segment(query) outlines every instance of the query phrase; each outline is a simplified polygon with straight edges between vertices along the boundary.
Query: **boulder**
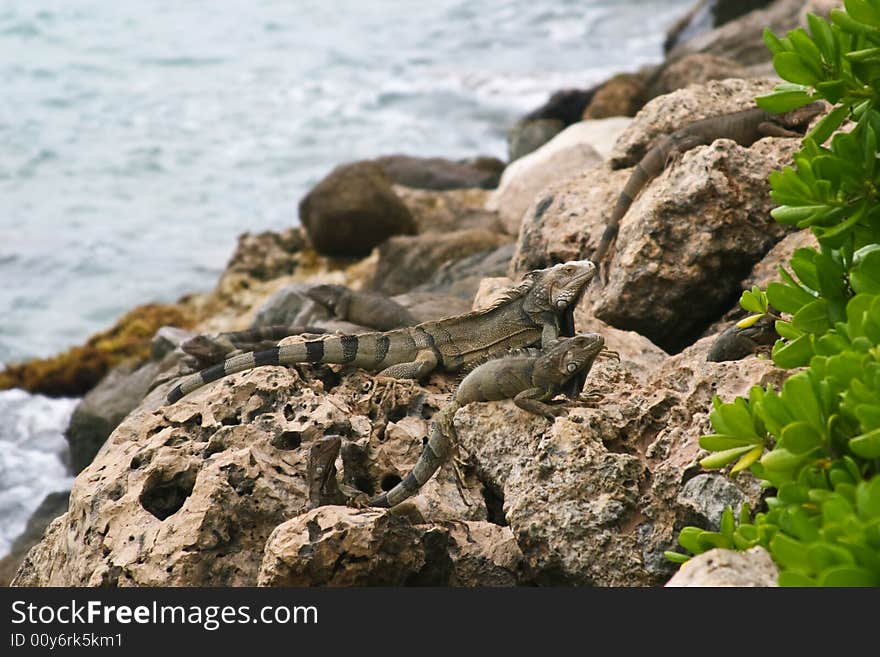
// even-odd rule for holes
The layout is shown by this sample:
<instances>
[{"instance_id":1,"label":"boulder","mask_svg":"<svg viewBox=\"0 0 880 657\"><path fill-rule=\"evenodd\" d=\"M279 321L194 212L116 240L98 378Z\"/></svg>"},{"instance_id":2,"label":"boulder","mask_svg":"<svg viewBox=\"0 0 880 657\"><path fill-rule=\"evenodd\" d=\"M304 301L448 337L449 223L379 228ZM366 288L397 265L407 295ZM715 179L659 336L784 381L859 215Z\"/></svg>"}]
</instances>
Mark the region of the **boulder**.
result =
<instances>
[{"instance_id":1,"label":"boulder","mask_svg":"<svg viewBox=\"0 0 880 657\"><path fill-rule=\"evenodd\" d=\"M300 253L306 246L306 239L302 227L294 227L279 231L266 231L256 234L245 232L239 236L236 248L225 269L224 276L235 274L258 280L265 281L292 274L298 267L300 260Z\"/></svg>"},{"instance_id":2,"label":"boulder","mask_svg":"<svg viewBox=\"0 0 880 657\"><path fill-rule=\"evenodd\" d=\"M646 101L686 87L691 84L704 84L712 80L719 80L731 78L747 78L751 76L747 68L728 58L716 55L701 53L688 53L678 58L666 61L649 80L646 95Z\"/></svg>"},{"instance_id":3,"label":"boulder","mask_svg":"<svg viewBox=\"0 0 880 657\"><path fill-rule=\"evenodd\" d=\"M390 295L400 294L411 290L435 276L445 263L458 261L465 257L495 249L511 241L511 236L482 229L464 229L445 233L433 233L414 236L400 236L392 238L378 247L378 262L372 279L365 285L368 289ZM434 289L425 291L445 291Z\"/></svg>"},{"instance_id":4,"label":"boulder","mask_svg":"<svg viewBox=\"0 0 880 657\"><path fill-rule=\"evenodd\" d=\"M763 42L762 36L764 29L768 28L780 36L800 26L806 26L806 13L811 12L826 16L832 7L839 6L840 2L830 2L826 0L775 0L763 8L750 11L711 30L690 36L686 40L677 42L667 53L668 57L673 58L688 53L698 52L724 56L745 66L757 64L771 60L772 55Z\"/></svg>"},{"instance_id":5,"label":"boulder","mask_svg":"<svg viewBox=\"0 0 880 657\"><path fill-rule=\"evenodd\" d=\"M595 89L584 90L580 89L564 89L553 93L546 103L525 115L522 119L529 121L544 119L554 119L560 121L564 126L568 126L581 120L584 111L595 93Z\"/></svg>"},{"instance_id":6,"label":"boulder","mask_svg":"<svg viewBox=\"0 0 880 657\"><path fill-rule=\"evenodd\" d=\"M523 119L519 121L509 130L507 135L508 153L508 160L511 162L535 150L547 142L564 129L565 125L561 120L554 118L543 118L539 119Z\"/></svg>"},{"instance_id":7,"label":"boulder","mask_svg":"<svg viewBox=\"0 0 880 657\"><path fill-rule=\"evenodd\" d=\"M742 552L716 548L694 557L681 566L680 570L666 583L666 587L778 587L778 569L767 551L762 547L758 546Z\"/></svg>"},{"instance_id":8,"label":"boulder","mask_svg":"<svg viewBox=\"0 0 880 657\"><path fill-rule=\"evenodd\" d=\"M689 39L703 34L751 11L765 7L773 2L773 0L697 0L696 4L668 30L664 44L664 51L668 52Z\"/></svg>"},{"instance_id":9,"label":"boulder","mask_svg":"<svg viewBox=\"0 0 880 657\"><path fill-rule=\"evenodd\" d=\"M420 292L411 292L395 296L391 298L403 306L416 318L419 323L438 320L466 313L471 309L471 304L457 296L442 293Z\"/></svg>"},{"instance_id":10,"label":"boulder","mask_svg":"<svg viewBox=\"0 0 880 657\"><path fill-rule=\"evenodd\" d=\"M454 522L413 524L406 516L377 510L355 510L343 507L325 506L279 525L267 541L258 580L260 586L404 586L408 585L437 586L514 586L522 579L522 555L509 529L484 522Z\"/></svg>"},{"instance_id":11,"label":"boulder","mask_svg":"<svg viewBox=\"0 0 880 657\"><path fill-rule=\"evenodd\" d=\"M413 216L419 234L445 232L467 228L480 228L501 232L505 230L497 212L484 208L491 191L473 188L443 191L421 190L395 185L394 190L409 209Z\"/></svg>"},{"instance_id":12,"label":"boulder","mask_svg":"<svg viewBox=\"0 0 880 657\"><path fill-rule=\"evenodd\" d=\"M442 293L455 296L470 304L483 278L494 277L505 275L514 252L515 245L510 242L499 247L487 250L456 260L451 260L442 265L427 281L413 290L415 292Z\"/></svg>"},{"instance_id":13,"label":"boulder","mask_svg":"<svg viewBox=\"0 0 880 657\"><path fill-rule=\"evenodd\" d=\"M587 289L584 300L592 315L617 328L639 332L667 352L677 352L690 343L732 304L744 277L787 230L768 215L774 205L769 196L768 174L788 164L801 143L798 139L766 138L747 148L725 139L689 150L642 190L621 222L616 244L605 264L608 275L607 284L597 283ZM545 190L525 213L511 270L516 274L557 262L588 257L597 245L610 212L631 171L613 170L603 166ZM695 103L697 98L718 99L718 103L703 102L699 118L749 105L761 83L736 80L710 82L702 89L694 86L651 101L615 145L621 160L626 161L629 154L642 153L649 138L670 127L669 115ZM688 122L680 117L674 125Z\"/></svg>"},{"instance_id":14,"label":"boulder","mask_svg":"<svg viewBox=\"0 0 880 657\"><path fill-rule=\"evenodd\" d=\"M536 194L552 183L557 183L600 163L603 158L593 143L609 148L628 123L629 119L615 118L593 121L582 121L571 125L541 147L511 163L502 176L499 186L486 200L486 209L498 212L507 233L517 234L523 213L532 202Z\"/></svg>"},{"instance_id":15,"label":"boulder","mask_svg":"<svg viewBox=\"0 0 880 657\"><path fill-rule=\"evenodd\" d=\"M391 181L379 164L364 161L339 166L332 171L303 198L299 205L300 220L313 247L323 255L358 257L368 255L372 248L394 235L410 235L415 233L415 224L409 210L393 191Z\"/></svg>"},{"instance_id":16,"label":"boulder","mask_svg":"<svg viewBox=\"0 0 880 657\"><path fill-rule=\"evenodd\" d=\"M454 161L437 157L417 157L399 154L376 158L372 160L382 168L393 183L417 189L434 190L449 190L467 188L491 189L497 186L501 173L504 168L504 163L496 158L483 157L470 160Z\"/></svg>"},{"instance_id":17,"label":"boulder","mask_svg":"<svg viewBox=\"0 0 880 657\"><path fill-rule=\"evenodd\" d=\"M647 72L639 73L622 73L614 76L599 86L583 113L583 119L602 119L612 117L631 117L635 115L645 102Z\"/></svg>"},{"instance_id":18,"label":"boulder","mask_svg":"<svg viewBox=\"0 0 880 657\"><path fill-rule=\"evenodd\" d=\"M255 328L276 325L294 325L307 304L311 309L315 304L304 294L312 285L304 283L291 283L281 288L271 295L257 310L251 323L251 328ZM325 313L323 318L328 318L329 314Z\"/></svg>"}]
</instances>

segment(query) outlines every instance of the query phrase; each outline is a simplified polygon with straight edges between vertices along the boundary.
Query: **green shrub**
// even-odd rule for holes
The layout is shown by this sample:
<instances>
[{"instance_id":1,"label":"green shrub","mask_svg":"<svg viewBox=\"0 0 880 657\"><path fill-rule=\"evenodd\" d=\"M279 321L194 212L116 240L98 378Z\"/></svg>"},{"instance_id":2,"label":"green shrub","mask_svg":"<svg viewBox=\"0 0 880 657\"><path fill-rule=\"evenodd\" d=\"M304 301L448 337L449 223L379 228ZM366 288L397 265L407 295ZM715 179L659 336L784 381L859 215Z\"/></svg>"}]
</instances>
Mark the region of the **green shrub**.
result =
<instances>
[{"instance_id":1,"label":"green shrub","mask_svg":"<svg viewBox=\"0 0 880 657\"><path fill-rule=\"evenodd\" d=\"M765 499L767 510L753 516L746 506L737 521L730 509L723 516L719 533L686 526L679 535L680 546L695 554L718 546L744 550L757 544L766 547L780 568L780 585L880 586L880 290L880 111L880 0L846 0L844 10L832 10L830 22L809 14L809 32L799 28L780 38L765 30L765 39L780 77L788 81L757 101L770 111L787 111L821 98L836 105L805 137L792 165L770 176L773 200L779 205L771 213L778 222L812 230L821 248L799 248L766 291L755 288L742 294L741 305L754 314L740 323L745 325L773 312L780 337L772 351L773 362L782 368L805 368L790 376L779 391L756 386L744 397L725 404L716 398L710 420L716 433L700 437L700 445L711 453L700 464L707 469L731 466L731 475L749 468L773 494ZM689 556L668 551L669 559L682 563Z\"/></svg>"}]
</instances>

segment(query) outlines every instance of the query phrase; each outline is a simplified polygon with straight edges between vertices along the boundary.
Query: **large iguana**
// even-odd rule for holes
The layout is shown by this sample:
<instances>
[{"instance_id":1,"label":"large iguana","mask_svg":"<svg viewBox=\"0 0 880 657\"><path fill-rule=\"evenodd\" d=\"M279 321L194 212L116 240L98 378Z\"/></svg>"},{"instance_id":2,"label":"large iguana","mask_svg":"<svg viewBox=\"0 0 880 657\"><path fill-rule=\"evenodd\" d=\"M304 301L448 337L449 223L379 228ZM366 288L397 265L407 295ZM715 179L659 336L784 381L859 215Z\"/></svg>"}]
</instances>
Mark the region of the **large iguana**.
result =
<instances>
[{"instance_id":1,"label":"large iguana","mask_svg":"<svg viewBox=\"0 0 880 657\"><path fill-rule=\"evenodd\" d=\"M453 416L458 409L469 403L510 399L519 407L531 413L544 416L552 421L561 409L546 403L561 392L571 378L588 372L605 343L602 336L593 332L559 340L546 350L532 349L491 360L475 368L459 384L450 403L439 412L432 427L429 439L416 465L394 488L370 500L369 505L381 507L395 506L414 494L426 483L448 457L454 446L455 435Z\"/></svg>"},{"instance_id":2,"label":"large iguana","mask_svg":"<svg viewBox=\"0 0 880 657\"><path fill-rule=\"evenodd\" d=\"M586 260L558 264L550 268L528 272L521 283L488 308L458 316L385 332L337 336L322 336L316 339L295 339L267 350L242 354L184 378L168 395L167 402L171 403L204 385L228 375L264 365L284 365L300 363L327 363L350 364L390 377L421 379L437 368L453 372L468 368L489 358L517 349L538 344L546 347L554 343L563 328L571 328L572 307L596 272L595 264Z\"/></svg>"},{"instance_id":3,"label":"large iguana","mask_svg":"<svg viewBox=\"0 0 880 657\"><path fill-rule=\"evenodd\" d=\"M686 151L700 145L707 145L718 139L730 139L747 147L766 136L785 137L797 137L802 135L794 129L805 128L814 117L825 111L826 106L821 100L785 113L771 113L757 107L698 120L656 140L632 171L618 199L598 244L590 259L602 269L608 251L616 238L620 222L639 193L649 182L663 171L670 161ZM607 270L602 273L607 277Z\"/></svg>"}]
</instances>

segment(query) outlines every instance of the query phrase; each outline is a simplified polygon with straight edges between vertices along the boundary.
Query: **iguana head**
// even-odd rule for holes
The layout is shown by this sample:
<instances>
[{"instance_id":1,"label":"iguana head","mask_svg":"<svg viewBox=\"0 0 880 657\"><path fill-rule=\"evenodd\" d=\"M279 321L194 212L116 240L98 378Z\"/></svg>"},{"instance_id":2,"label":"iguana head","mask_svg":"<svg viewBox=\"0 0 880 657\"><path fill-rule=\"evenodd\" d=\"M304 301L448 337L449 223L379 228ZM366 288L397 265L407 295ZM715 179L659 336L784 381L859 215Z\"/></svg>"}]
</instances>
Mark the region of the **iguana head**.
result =
<instances>
[{"instance_id":1,"label":"iguana head","mask_svg":"<svg viewBox=\"0 0 880 657\"><path fill-rule=\"evenodd\" d=\"M778 115L778 120L785 128L800 128L805 127L811 122L813 118L825 112L828 106L824 101L816 101L803 106Z\"/></svg>"},{"instance_id":2,"label":"iguana head","mask_svg":"<svg viewBox=\"0 0 880 657\"><path fill-rule=\"evenodd\" d=\"M562 338L547 351L545 361L559 376L561 380L565 381L578 374L589 370L598 355L604 347L604 338L598 333L583 333L569 338Z\"/></svg>"},{"instance_id":3,"label":"iguana head","mask_svg":"<svg viewBox=\"0 0 880 657\"><path fill-rule=\"evenodd\" d=\"M580 260L561 263L549 268L529 273L533 283L529 293L528 306L529 310L561 312L570 306L578 299L585 288L595 275L597 267L589 260Z\"/></svg>"}]
</instances>

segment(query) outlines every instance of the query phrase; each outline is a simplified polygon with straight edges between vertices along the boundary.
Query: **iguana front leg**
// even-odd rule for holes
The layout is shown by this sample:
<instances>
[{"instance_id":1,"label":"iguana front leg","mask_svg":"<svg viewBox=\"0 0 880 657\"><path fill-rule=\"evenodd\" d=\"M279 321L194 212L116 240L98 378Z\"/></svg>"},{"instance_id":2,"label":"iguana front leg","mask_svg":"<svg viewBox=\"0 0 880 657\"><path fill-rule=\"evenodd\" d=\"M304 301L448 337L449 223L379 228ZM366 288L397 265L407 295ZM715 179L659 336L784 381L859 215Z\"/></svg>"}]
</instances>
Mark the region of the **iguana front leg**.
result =
<instances>
[{"instance_id":1,"label":"iguana front leg","mask_svg":"<svg viewBox=\"0 0 880 657\"><path fill-rule=\"evenodd\" d=\"M768 121L767 122L763 122L758 125L758 133L764 136L781 137L803 137L800 133L786 128L778 124Z\"/></svg>"},{"instance_id":2,"label":"iguana front leg","mask_svg":"<svg viewBox=\"0 0 880 657\"><path fill-rule=\"evenodd\" d=\"M540 388L536 387L521 392L516 395L513 400L516 406L530 413L542 416L552 422L557 416L566 413L565 409L560 407L550 405L545 403L553 398L554 394Z\"/></svg>"}]
</instances>

